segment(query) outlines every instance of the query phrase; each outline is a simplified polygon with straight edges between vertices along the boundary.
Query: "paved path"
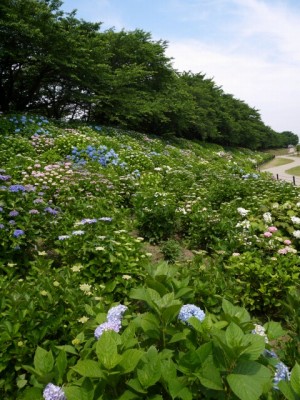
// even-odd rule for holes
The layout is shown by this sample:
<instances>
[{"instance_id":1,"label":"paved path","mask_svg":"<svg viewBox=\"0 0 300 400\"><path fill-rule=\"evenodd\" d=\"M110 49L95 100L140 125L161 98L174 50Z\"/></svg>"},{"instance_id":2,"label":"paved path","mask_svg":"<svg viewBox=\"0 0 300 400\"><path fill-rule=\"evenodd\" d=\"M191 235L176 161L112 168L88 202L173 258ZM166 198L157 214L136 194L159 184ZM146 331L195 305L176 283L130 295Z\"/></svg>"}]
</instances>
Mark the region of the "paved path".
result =
<instances>
[{"instance_id":1,"label":"paved path","mask_svg":"<svg viewBox=\"0 0 300 400\"><path fill-rule=\"evenodd\" d=\"M286 159L287 158L292 160L294 161L280 166L272 167L267 169L263 169L260 171L264 172L268 172L272 173L275 179L285 180L286 181L291 183L295 183L298 186L300 186L300 177L295 176L295 177L286 173L285 171L291 168L295 167L300 166L300 157L296 157L287 155L285 156L277 156L274 158L278 159L282 158Z\"/></svg>"}]
</instances>

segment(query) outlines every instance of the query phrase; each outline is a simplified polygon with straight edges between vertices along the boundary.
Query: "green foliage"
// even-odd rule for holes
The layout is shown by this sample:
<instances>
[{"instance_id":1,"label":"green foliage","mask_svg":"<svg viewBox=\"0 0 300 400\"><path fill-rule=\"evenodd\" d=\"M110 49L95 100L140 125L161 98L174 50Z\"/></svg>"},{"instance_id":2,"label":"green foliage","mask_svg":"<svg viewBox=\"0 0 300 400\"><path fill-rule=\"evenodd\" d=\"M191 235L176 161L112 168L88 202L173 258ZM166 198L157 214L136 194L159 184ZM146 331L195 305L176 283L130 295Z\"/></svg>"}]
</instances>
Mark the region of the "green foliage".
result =
<instances>
[{"instance_id":1,"label":"green foliage","mask_svg":"<svg viewBox=\"0 0 300 400\"><path fill-rule=\"evenodd\" d=\"M225 149L219 146L173 137L166 140L136 132L77 123L57 123L42 117L3 114L0 119L3 149L0 155L0 255L1 317L0 322L1 362L0 395L7 400L41 398L45 384L52 382L63 387L68 397L94 399L175 398L279 398L280 390L272 391L272 377L281 358L291 368L298 359L299 329L299 296L297 291L299 238L299 188L272 180L266 175L256 173L254 167L269 156L244 149ZM93 335L95 328L106 321L106 311L120 301L128 307L118 332L106 332L97 343ZM193 316L184 324L178 318L182 305L199 304L207 316L202 322ZM262 321L265 334L255 335L251 332L258 321ZM102 160L93 158L100 148ZM241 305L253 312L254 320ZM273 320L283 321L284 330Z\"/></svg>"},{"instance_id":2,"label":"green foliage","mask_svg":"<svg viewBox=\"0 0 300 400\"><path fill-rule=\"evenodd\" d=\"M223 315L220 319L208 314L202 322L192 316L185 325L177 317L181 304L182 295L188 288L183 285L178 291L169 291L163 282L171 283L179 272L175 269L161 265L158 270L150 272L149 281L152 286L134 290L131 295L131 300L138 300L141 305L124 319L122 331L117 333L112 330L104 331L97 341L93 338L85 340L78 349L75 363L73 355L70 359L62 348L54 357L54 352L38 347L35 354L33 367L25 366L26 370L36 378L31 380L31 384L38 388L50 381L60 385L64 382L63 390L67 397L76 398L77 394L85 398L91 399L103 398L128 399L161 398L183 399L203 398L216 399L223 398L247 400L253 400L273 394L276 399L276 391L272 389L273 366L264 354L266 346L265 338L250 332L254 325L245 309L234 306L227 301L223 302ZM33 389L27 385L21 397L26 399ZM294 391L296 383L296 366L292 374L291 384ZM73 353L75 349L68 345L69 352ZM156 281L158 291L152 288Z\"/></svg>"}]
</instances>

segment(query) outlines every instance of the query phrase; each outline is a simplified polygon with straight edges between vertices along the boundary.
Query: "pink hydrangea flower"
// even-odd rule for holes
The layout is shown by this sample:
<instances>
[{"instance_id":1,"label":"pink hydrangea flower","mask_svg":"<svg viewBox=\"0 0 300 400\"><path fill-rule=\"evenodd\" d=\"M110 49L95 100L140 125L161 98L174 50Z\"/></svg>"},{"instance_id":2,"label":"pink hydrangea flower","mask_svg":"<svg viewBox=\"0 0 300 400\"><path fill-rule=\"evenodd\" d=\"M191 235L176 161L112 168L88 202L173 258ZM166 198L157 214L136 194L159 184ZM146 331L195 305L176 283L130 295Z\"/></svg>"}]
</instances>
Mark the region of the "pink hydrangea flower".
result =
<instances>
[{"instance_id":1,"label":"pink hydrangea flower","mask_svg":"<svg viewBox=\"0 0 300 400\"><path fill-rule=\"evenodd\" d=\"M272 233L270 232L265 232L264 235L264 237L271 237L272 235Z\"/></svg>"},{"instance_id":2,"label":"pink hydrangea flower","mask_svg":"<svg viewBox=\"0 0 300 400\"><path fill-rule=\"evenodd\" d=\"M284 239L284 244L286 245L290 245L292 242L290 240L286 239L285 241Z\"/></svg>"},{"instance_id":3,"label":"pink hydrangea flower","mask_svg":"<svg viewBox=\"0 0 300 400\"><path fill-rule=\"evenodd\" d=\"M278 229L274 226L272 226L268 228L268 231L272 233L276 232Z\"/></svg>"}]
</instances>

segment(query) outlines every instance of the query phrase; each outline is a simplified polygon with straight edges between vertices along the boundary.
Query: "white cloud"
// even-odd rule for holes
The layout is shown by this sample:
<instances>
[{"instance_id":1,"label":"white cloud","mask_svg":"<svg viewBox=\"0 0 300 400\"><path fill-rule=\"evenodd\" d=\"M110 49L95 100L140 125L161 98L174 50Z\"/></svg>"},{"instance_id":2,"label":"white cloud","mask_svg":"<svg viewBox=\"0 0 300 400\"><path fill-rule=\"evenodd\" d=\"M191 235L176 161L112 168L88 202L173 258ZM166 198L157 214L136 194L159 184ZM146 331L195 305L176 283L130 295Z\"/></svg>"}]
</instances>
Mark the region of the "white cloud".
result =
<instances>
[{"instance_id":1,"label":"white cloud","mask_svg":"<svg viewBox=\"0 0 300 400\"><path fill-rule=\"evenodd\" d=\"M230 41L225 45L217 42L213 44L206 39L200 40L190 39L170 40L167 55L174 58L173 66L180 71L187 70L204 73L225 91L244 101L252 107L259 109L264 122L277 131L289 130L300 135L299 103L300 85L300 14L289 10L285 3L273 1L269 3L259 0L224 0L236 7L232 9L235 16L232 22L230 30Z\"/></svg>"}]
</instances>

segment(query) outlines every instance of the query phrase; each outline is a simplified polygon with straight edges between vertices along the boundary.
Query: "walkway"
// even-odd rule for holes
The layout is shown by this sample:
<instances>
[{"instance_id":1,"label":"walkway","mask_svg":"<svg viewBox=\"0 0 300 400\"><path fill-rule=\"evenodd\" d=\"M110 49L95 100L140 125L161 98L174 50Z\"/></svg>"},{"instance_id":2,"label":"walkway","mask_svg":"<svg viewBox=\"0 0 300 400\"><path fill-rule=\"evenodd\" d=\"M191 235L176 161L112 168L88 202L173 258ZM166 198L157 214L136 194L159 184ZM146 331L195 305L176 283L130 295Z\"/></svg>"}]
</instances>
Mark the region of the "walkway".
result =
<instances>
[{"instance_id":1,"label":"walkway","mask_svg":"<svg viewBox=\"0 0 300 400\"><path fill-rule=\"evenodd\" d=\"M267 172L272 173L273 177L276 179L282 180L298 185L296 186L300 186L300 177L290 175L285 172L285 171L295 167L300 166L300 157L294 157L287 155L285 156L276 156L276 159L284 158L284 159L288 158L294 161L284 165L269 168L261 170L261 172Z\"/></svg>"}]
</instances>

